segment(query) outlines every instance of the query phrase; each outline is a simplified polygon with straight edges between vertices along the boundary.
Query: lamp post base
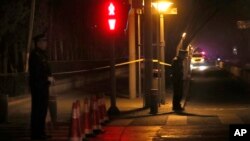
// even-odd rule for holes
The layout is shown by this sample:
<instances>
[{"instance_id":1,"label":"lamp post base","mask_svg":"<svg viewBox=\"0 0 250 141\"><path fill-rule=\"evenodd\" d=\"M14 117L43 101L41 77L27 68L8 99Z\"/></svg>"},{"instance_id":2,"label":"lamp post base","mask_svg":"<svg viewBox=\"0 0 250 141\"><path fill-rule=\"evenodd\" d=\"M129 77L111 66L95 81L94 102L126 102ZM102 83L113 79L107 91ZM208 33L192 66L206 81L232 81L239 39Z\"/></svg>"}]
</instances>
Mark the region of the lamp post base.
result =
<instances>
[{"instance_id":1,"label":"lamp post base","mask_svg":"<svg viewBox=\"0 0 250 141\"><path fill-rule=\"evenodd\" d=\"M110 115L119 115L120 113L119 109L115 106L111 106L108 110L107 113Z\"/></svg>"}]
</instances>

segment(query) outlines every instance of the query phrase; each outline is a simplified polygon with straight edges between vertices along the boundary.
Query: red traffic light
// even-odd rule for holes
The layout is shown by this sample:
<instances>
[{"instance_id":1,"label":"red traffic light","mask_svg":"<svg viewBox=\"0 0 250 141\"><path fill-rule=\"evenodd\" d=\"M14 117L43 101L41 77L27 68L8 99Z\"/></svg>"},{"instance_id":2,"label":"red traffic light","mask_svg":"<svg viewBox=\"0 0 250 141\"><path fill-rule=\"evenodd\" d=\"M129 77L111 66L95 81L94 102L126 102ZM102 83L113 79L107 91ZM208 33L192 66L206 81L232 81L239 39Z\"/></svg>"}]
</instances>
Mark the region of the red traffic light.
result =
<instances>
[{"instance_id":1,"label":"red traffic light","mask_svg":"<svg viewBox=\"0 0 250 141\"><path fill-rule=\"evenodd\" d=\"M110 31L111 30L115 30L116 19L110 19L108 20L109 26Z\"/></svg>"},{"instance_id":2,"label":"red traffic light","mask_svg":"<svg viewBox=\"0 0 250 141\"><path fill-rule=\"evenodd\" d=\"M108 7L109 14L107 15L111 16L114 16L115 14L115 7L112 2L111 2Z\"/></svg>"},{"instance_id":3,"label":"red traffic light","mask_svg":"<svg viewBox=\"0 0 250 141\"><path fill-rule=\"evenodd\" d=\"M111 30L115 30L116 19L115 16L116 18L115 7L114 5L111 1L108 7L108 17L109 15L108 19L109 29Z\"/></svg>"},{"instance_id":4,"label":"red traffic light","mask_svg":"<svg viewBox=\"0 0 250 141\"><path fill-rule=\"evenodd\" d=\"M96 15L93 18L96 25L98 25L100 32L104 33L102 34L111 33L117 33L115 34L123 33L124 29L127 28L127 19L130 6L127 0L98 0L101 2L95 3L95 10L93 10L94 15Z\"/></svg>"}]
</instances>

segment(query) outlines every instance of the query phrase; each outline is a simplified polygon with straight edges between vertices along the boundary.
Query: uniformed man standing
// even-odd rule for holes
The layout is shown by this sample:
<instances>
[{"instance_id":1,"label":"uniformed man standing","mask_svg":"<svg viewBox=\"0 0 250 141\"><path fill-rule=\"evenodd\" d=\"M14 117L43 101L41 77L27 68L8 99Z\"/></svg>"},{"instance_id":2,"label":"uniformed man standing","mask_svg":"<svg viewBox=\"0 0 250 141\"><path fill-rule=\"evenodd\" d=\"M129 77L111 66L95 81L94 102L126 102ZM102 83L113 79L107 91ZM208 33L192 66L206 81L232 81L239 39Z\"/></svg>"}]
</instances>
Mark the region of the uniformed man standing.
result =
<instances>
[{"instance_id":1,"label":"uniformed man standing","mask_svg":"<svg viewBox=\"0 0 250 141\"><path fill-rule=\"evenodd\" d=\"M185 108L181 107L181 100L183 96L183 74L184 76L183 69L183 61L185 57L186 53L186 51L182 50L180 50L178 56L177 56L173 59L172 66L172 71L173 89L173 94L172 109L175 111L183 111L184 109Z\"/></svg>"},{"instance_id":2,"label":"uniformed man standing","mask_svg":"<svg viewBox=\"0 0 250 141\"><path fill-rule=\"evenodd\" d=\"M46 135L45 130L46 115L47 113L49 97L49 87L50 85L53 81L53 77L51 77L51 72L50 67L48 62L48 58L46 50L47 48L47 39L45 35L46 34L39 34L33 38L35 45L35 47L31 52L29 60L29 82L31 93L32 100L31 111L31 139L33 139L37 140L50 138L50 136Z\"/></svg>"}]
</instances>

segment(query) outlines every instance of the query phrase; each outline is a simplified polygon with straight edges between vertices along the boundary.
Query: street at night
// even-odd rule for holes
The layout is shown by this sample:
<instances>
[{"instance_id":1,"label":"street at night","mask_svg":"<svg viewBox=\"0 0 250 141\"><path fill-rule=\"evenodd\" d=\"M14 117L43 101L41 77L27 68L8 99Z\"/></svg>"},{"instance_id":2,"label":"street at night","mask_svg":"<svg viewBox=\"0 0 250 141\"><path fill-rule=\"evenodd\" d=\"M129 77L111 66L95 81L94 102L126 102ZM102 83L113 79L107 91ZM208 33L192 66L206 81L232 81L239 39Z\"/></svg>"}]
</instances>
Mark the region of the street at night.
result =
<instances>
[{"instance_id":1,"label":"street at night","mask_svg":"<svg viewBox=\"0 0 250 141\"><path fill-rule=\"evenodd\" d=\"M126 98L118 98L117 101L118 106L122 112L121 115L113 117L108 124L104 125L103 128L105 132L89 138L90 141L113 141L117 140L126 141L142 141L146 140L161 141L166 141L170 140L175 141L194 141L205 140L226 141L229 137L229 124L250 124L250 104L245 85L242 84L242 81L238 80L228 73L214 66L211 66L203 71L193 70L191 78L189 94L183 99L182 104L185 105L185 111L180 113L174 113L171 109L172 90L170 86L167 90L168 93L166 105L160 105L158 114L154 115L149 114L149 109L141 109L142 103L142 99L130 100ZM29 129L30 97L26 97L9 103L9 119L8 123L1 124L0 128L0 132L2 139L11 140L29 140ZM69 122L71 111L71 105L74 100L79 99L83 99L83 90L79 89L58 95L58 122L56 126L52 126L49 122L47 130L54 137L49 140L68 140ZM118 75L118 84L124 87L120 87L120 91L126 91L126 73ZM106 103L107 107L110 106L108 97L106 97Z\"/></svg>"},{"instance_id":2,"label":"street at night","mask_svg":"<svg viewBox=\"0 0 250 141\"><path fill-rule=\"evenodd\" d=\"M0 0L0 141L7 141L168 141L245 141L249 139L250 131L250 19L250 0L69 0Z\"/></svg>"}]
</instances>

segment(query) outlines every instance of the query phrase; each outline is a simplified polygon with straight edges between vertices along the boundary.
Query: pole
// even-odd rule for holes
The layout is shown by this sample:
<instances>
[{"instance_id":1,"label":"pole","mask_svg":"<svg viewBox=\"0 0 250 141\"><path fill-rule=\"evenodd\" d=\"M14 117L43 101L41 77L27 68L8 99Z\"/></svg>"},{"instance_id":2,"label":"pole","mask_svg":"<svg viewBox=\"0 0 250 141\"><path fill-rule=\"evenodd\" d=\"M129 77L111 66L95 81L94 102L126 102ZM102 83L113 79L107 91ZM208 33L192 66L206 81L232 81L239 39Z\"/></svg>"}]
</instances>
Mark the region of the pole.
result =
<instances>
[{"instance_id":1,"label":"pole","mask_svg":"<svg viewBox=\"0 0 250 141\"><path fill-rule=\"evenodd\" d=\"M165 63L165 41L164 37L165 39L164 34L164 15L162 14L160 14L160 61ZM166 99L165 92L165 66L163 65L161 65L161 101L164 105L165 101L165 97Z\"/></svg>"},{"instance_id":2,"label":"pole","mask_svg":"<svg viewBox=\"0 0 250 141\"><path fill-rule=\"evenodd\" d=\"M131 8L129 14L129 24L128 28L129 32L129 61L133 61L136 60L136 49L135 44L136 46L135 35L135 12L133 8ZM129 98L132 99L136 98L136 65L135 63L131 63L130 65L129 63Z\"/></svg>"},{"instance_id":3,"label":"pole","mask_svg":"<svg viewBox=\"0 0 250 141\"><path fill-rule=\"evenodd\" d=\"M140 20L141 9L137 9L138 19L137 18L138 22L138 59L141 59L141 44L142 46L141 41L141 20L140 22L141 18ZM141 86L141 62L138 62L138 93L139 97L142 97Z\"/></svg>"},{"instance_id":4,"label":"pole","mask_svg":"<svg viewBox=\"0 0 250 141\"><path fill-rule=\"evenodd\" d=\"M115 37L113 37L112 42L111 49L111 53L110 68L110 72L111 86L111 90L110 99L111 105L109 109L108 108L108 113L111 115L116 115L120 113L120 112L116 105L116 85L115 70Z\"/></svg>"},{"instance_id":5,"label":"pole","mask_svg":"<svg viewBox=\"0 0 250 141\"><path fill-rule=\"evenodd\" d=\"M29 56L31 45L33 33L34 16L35 14L35 6L36 0L32 0L31 3L31 8L30 19L29 28L28 41L26 54L25 67L25 72L28 72L28 62Z\"/></svg>"},{"instance_id":6,"label":"pole","mask_svg":"<svg viewBox=\"0 0 250 141\"><path fill-rule=\"evenodd\" d=\"M153 57L152 40L152 23L151 6L151 0L146 0L145 3L144 10L145 14L144 31L144 54L145 58L144 65L144 102L144 107L147 108L150 106L150 98L152 83L152 71L153 65L152 61Z\"/></svg>"},{"instance_id":7,"label":"pole","mask_svg":"<svg viewBox=\"0 0 250 141\"><path fill-rule=\"evenodd\" d=\"M157 47L156 45L157 49L156 47L157 54L158 64L157 62L158 76L158 88L157 86L159 98L163 97L160 95L162 95L161 88L161 82L162 78L161 74L162 76L161 71L161 65L160 63L161 59L160 48L161 50L160 46L161 48L160 43L160 37L159 39L160 33L159 34L160 30L160 22L159 24L160 20L158 13L156 16L157 16L156 19L156 37L157 41L156 39Z\"/></svg>"}]
</instances>

